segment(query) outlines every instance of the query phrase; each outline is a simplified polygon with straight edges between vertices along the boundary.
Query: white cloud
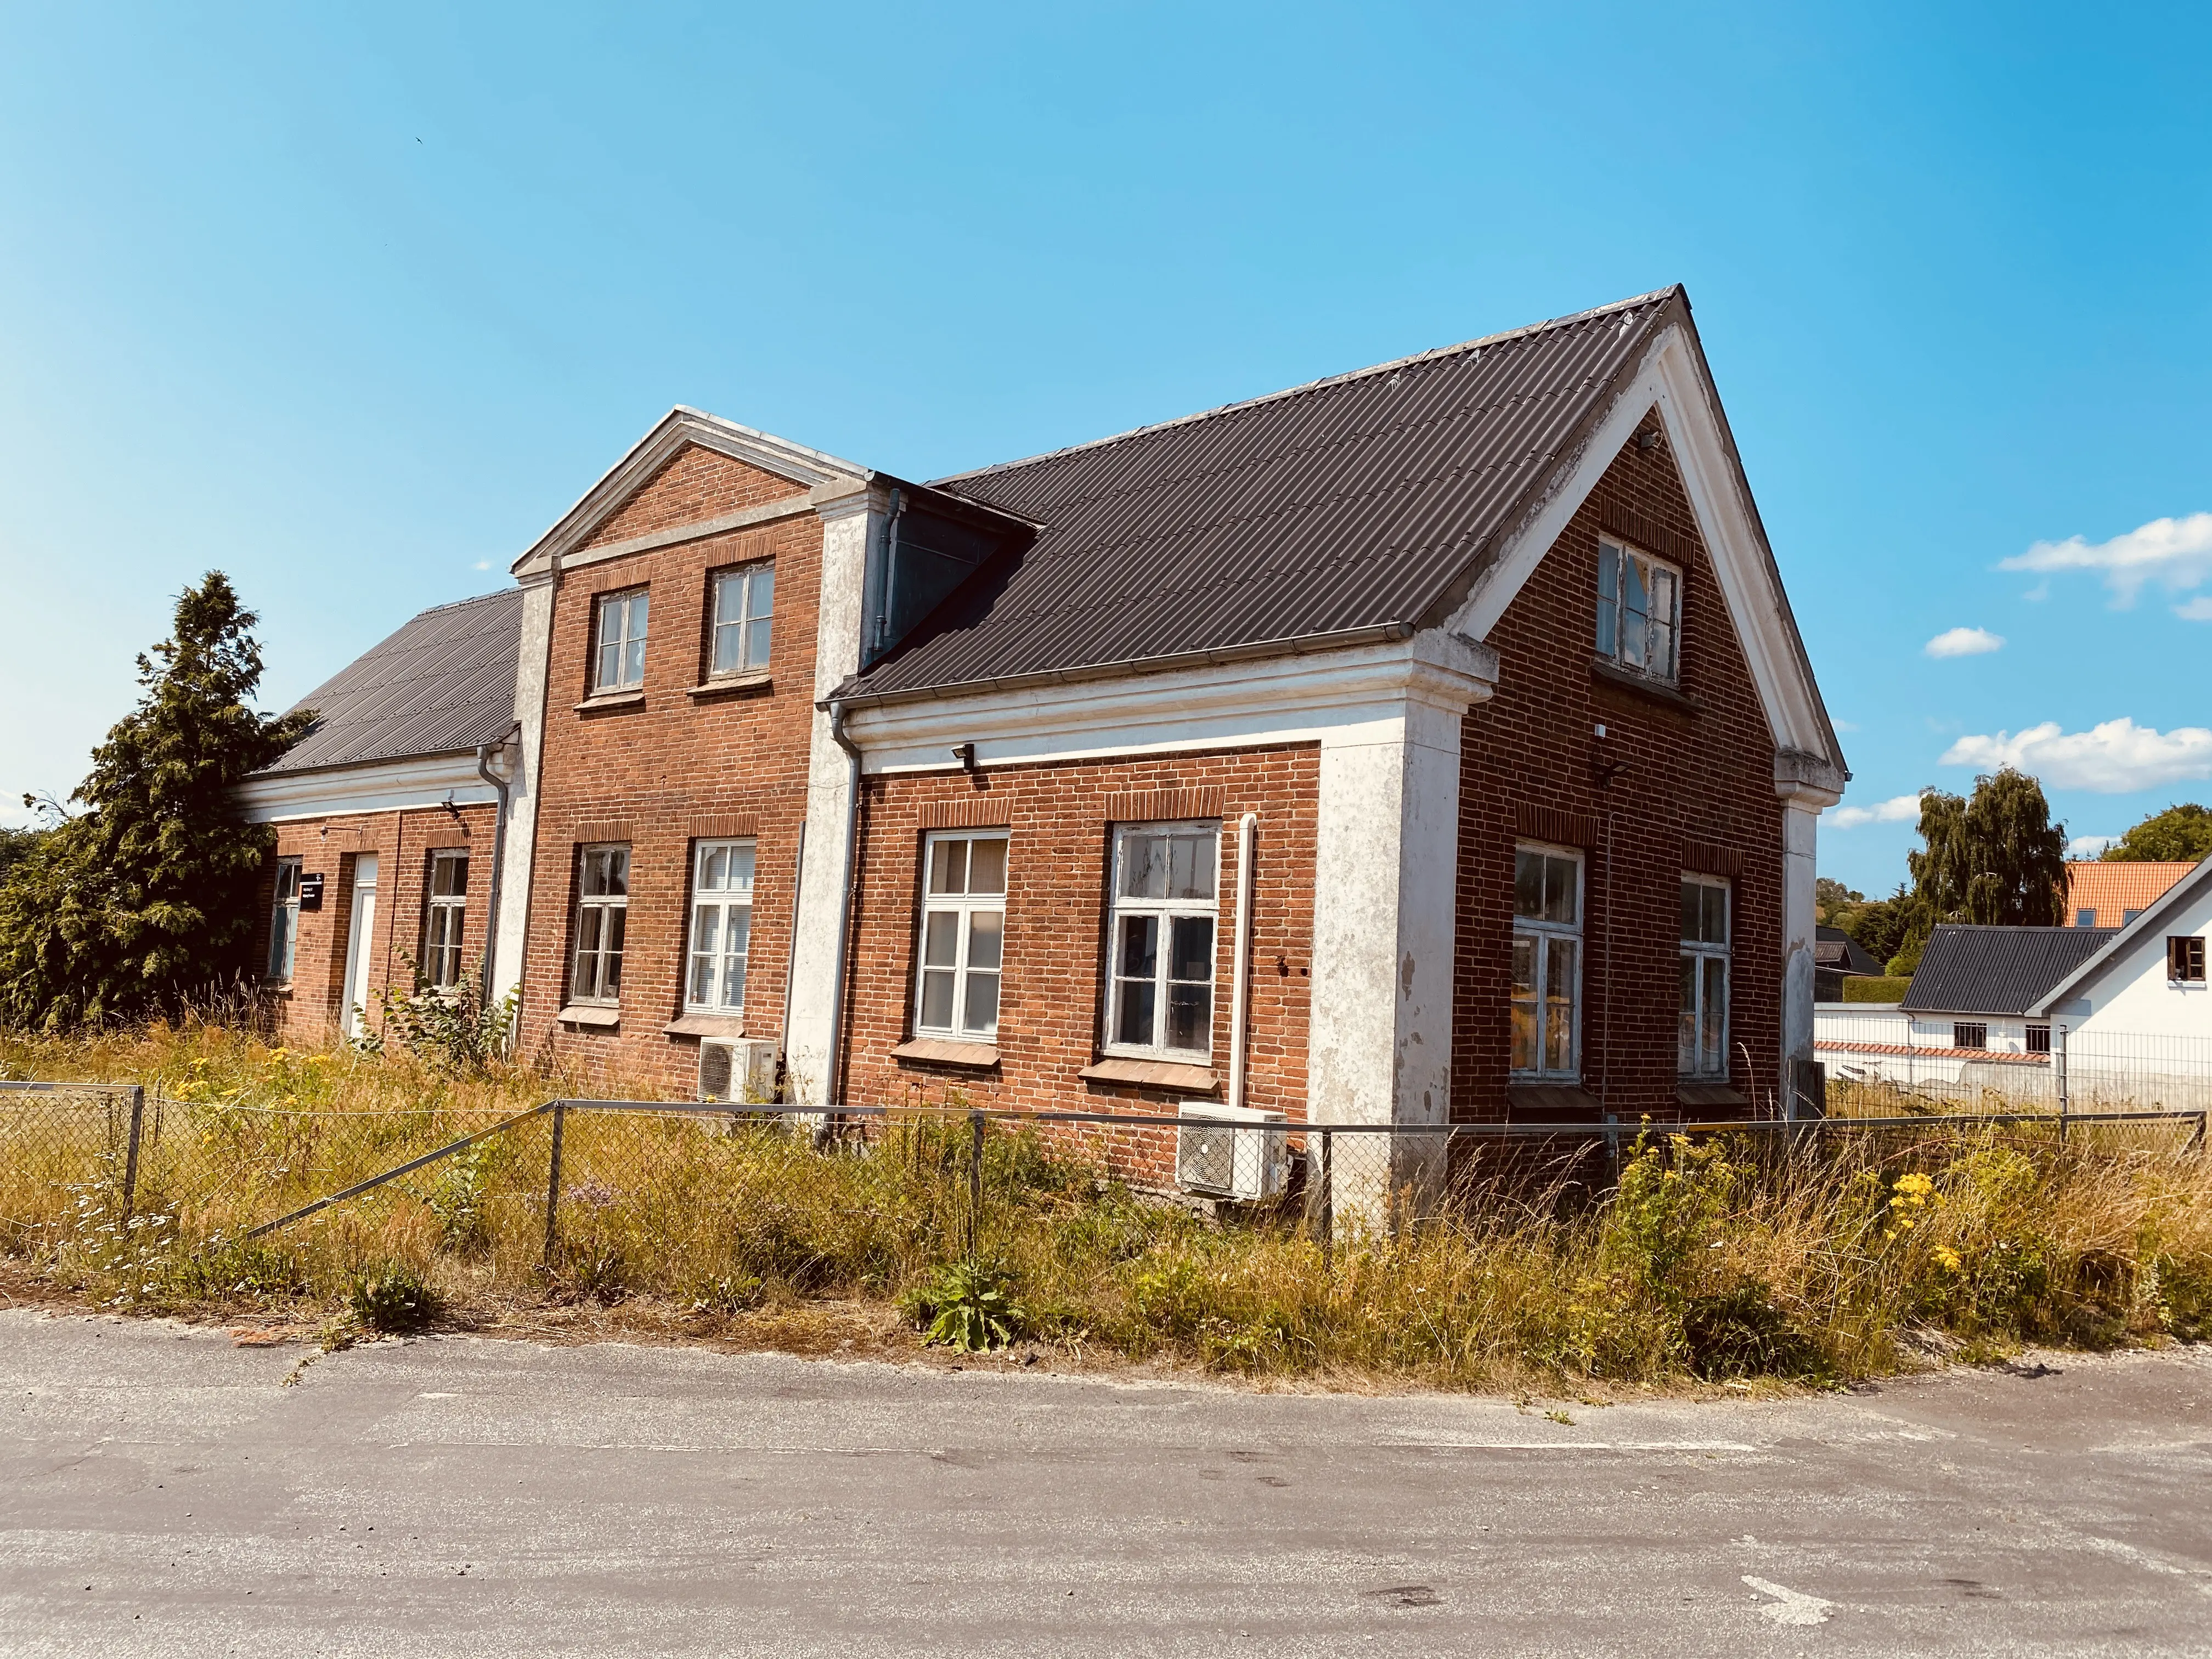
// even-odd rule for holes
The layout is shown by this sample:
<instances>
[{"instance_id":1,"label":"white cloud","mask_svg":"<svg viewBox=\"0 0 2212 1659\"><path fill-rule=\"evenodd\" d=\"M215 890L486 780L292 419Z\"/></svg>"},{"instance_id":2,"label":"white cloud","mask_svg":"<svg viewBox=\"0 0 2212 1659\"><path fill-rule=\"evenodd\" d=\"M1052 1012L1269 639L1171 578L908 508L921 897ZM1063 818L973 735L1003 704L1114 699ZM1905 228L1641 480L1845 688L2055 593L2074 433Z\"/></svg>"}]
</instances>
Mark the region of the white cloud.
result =
<instances>
[{"instance_id":1,"label":"white cloud","mask_svg":"<svg viewBox=\"0 0 2212 1659\"><path fill-rule=\"evenodd\" d=\"M1929 641L1923 648L1927 655L1937 659L1962 657L1997 652L2005 644L2003 638L1983 628L1960 626L1949 629Z\"/></svg>"},{"instance_id":2,"label":"white cloud","mask_svg":"<svg viewBox=\"0 0 2212 1659\"><path fill-rule=\"evenodd\" d=\"M2212 578L2212 513L2197 513L2180 519L2160 518L2106 542L2091 544L2078 535L2061 542L2039 542L2021 555L1999 562L1999 570L2048 572L2100 570L2118 607L2132 606L2145 585L2154 580L2172 593L2195 588ZM2212 619L2212 611L2196 615L2192 619Z\"/></svg>"},{"instance_id":3,"label":"white cloud","mask_svg":"<svg viewBox=\"0 0 2212 1659\"><path fill-rule=\"evenodd\" d=\"M2121 838L2115 836L2090 835L2071 837L2067 845L2067 857L2076 860L2094 860Z\"/></svg>"},{"instance_id":4,"label":"white cloud","mask_svg":"<svg viewBox=\"0 0 2212 1659\"><path fill-rule=\"evenodd\" d=\"M1823 814L1824 820L1838 829L1848 829L1871 823L1917 822L1921 809L1919 794L1912 793L1891 798L1870 806L1840 806L1830 809Z\"/></svg>"},{"instance_id":5,"label":"white cloud","mask_svg":"<svg viewBox=\"0 0 2212 1659\"><path fill-rule=\"evenodd\" d=\"M1841 719L1832 719L1832 723L1835 730L1839 732L1856 732L1862 729L1858 723Z\"/></svg>"},{"instance_id":6,"label":"white cloud","mask_svg":"<svg viewBox=\"0 0 2212 1659\"><path fill-rule=\"evenodd\" d=\"M2174 614L2182 619L2194 621L2212 621L2212 594L2192 599L2173 608Z\"/></svg>"},{"instance_id":7,"label":"white cloud","mask_svg":"<svg viewBox=\"0 0 2212 1659\"><path fill-rule=\"evenodd\" d=\"M1990 771L2008 765L2035 776L2049 786L2102 793L2126 793L2212 775L2212 729L2181 726L2162 733L2124 716L2081 732L2065 733L2056 721L2046 721L2018 732L1961 736L1942 756L1939 763Z\"/></svg>"},{"instance_id":8,"label":"white cloud","mask_svg":"<svg viewBox=\"0 0 2212 1659\"><path fill-rule=\"evenodd\" d=\"M491 562L489 559L477 561L471 568L476 570L482 571L489 570L492 567Z\"/></svg>"}]
</instances>

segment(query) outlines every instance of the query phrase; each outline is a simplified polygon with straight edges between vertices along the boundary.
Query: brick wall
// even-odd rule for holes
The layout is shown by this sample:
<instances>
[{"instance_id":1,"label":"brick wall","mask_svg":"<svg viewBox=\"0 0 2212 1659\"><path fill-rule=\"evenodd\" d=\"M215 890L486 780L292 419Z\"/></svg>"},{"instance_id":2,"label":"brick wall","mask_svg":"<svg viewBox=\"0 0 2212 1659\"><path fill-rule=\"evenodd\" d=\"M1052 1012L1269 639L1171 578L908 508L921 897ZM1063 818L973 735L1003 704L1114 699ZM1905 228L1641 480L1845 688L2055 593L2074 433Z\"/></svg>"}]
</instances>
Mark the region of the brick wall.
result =
<instances>
[{"instance_id":1,"label":"brick wall","mask_svg":"<svg viewBox=\"0 0 2212 1659\"><path fill-rule=\"evenodd\" d=\"M696 1081L697 1038L667 1036L663 1028L681 1012L691 848L695 838L751 835L757 842L754 909L744 1019L748 1034L775 1036L781 1027L811 728L822 534L819 519L806 512L760 526L634 554L567 571L556 592L520 1037L521 1053L597 1083L639 1075L688 1091ZM561 1026L553 1018L566 1001L580 843L627 840L632 851L620 1026L610 1030ZM692 445L681 451L592 539L598 546L787 497L804 506L805 487ZM711 623L709 572L767 557L776 562L769 684L693 697L704 679ZM595 595L647 584L651 602L642 705L578 710L588 692Z\"/></svg>"},{"instance_id":2,"label":"brick wall","mask_svg":"<svg viewBox=\"0 0 2212 1659\"><path fill-rule=\"evenodd\" d=\"M466 849L470 857L463 936L465 972L478 973L485 945L496 808L482 805L337 816L277 824L276 857L299 856L303 873L324 875L325 892L320 908L301 912L290 990L274 998L274 1035L283 1042L306 1044L325 1041L340 1022L357 857L368 853L378 859L378 895L371 938L368 1009L377 1025L378 998L386 987L410 990L413 977L408 958L421 959L430 853L441 849ZM263 875L252 963L257 973L267 967L275 884L274 858Z\"/></svg>"},{"instance_id":3,"label":"brick wall","mask_svg":"<svg viewBox=\"0 0 2212 1659\"><path fill-rule=\"evenodd\" d=\"M991 1107L1171 1113L1186 1095L1079 1077L1100 1054L1111 825L1116 821L1216 817L1222 822L1212 1042L1212 1066L1224 1088L1229 1059L1238 817L1256 811L1247 1104L1304 1115L1318 750L1298 745L1150 758L992 768L982 773L874 777L864 782L861 878L856 898L845 1060L848 1100L870 1103L956 1101ZM1007 826L1011 848L997 1065L987 1070L893 1058L891 1051L912 1036L922 845L927 829L988 824ZM1131 1133L1123 1163L1165 1178L1166 1136Z\"/></svg>"},{"instance_id":4,"label":"brick wall","mask_svg":"<svg viewBox=\"0 0 2212 1659\"><path fill-rule=\"evenodd\" d=\"M1586 852L1583 1086L1625 1120L1679 1115L1675 1081L1680 873L1692 868L1734 877L1730 1083L1762 1107L1778 1069L1782 953L1782 813L1771 784L1773 739L1668 449L1625 447L1490 635L1502 665L1497 696L1470 711L1464 726L1453 1109L1461 1120L1495 1119L1507 1110L1513 848L1518 836L1581 845ZM1597 553L1601 531L1622 537L1683 569L1680 687L1686 703L1620 687L1593 672ZM1624 769L1604 784L1599 769L1611 763Z\"/></svg>"}]
</instances>

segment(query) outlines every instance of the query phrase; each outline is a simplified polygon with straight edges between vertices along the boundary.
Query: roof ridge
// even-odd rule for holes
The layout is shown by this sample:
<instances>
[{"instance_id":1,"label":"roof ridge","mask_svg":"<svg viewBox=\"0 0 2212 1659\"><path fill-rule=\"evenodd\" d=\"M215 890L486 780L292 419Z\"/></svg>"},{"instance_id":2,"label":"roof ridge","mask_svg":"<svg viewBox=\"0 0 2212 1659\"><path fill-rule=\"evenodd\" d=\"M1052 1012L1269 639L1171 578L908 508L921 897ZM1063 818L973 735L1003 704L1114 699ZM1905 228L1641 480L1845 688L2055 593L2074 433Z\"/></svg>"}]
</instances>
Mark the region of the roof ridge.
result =
<instances>
[{"instance_id":1,"label":"roof ridge","mask_svg":"<svg viewBox=\"0 0 2212 1659\"><path fill-rule=\"evenodd\" d=\"M521 593L523 590L520 586L510 586L490 592L426 608L408 619L410 624L423 617ZM408 623L402 623L403 629Z\"/></svg>"},{"instance_id":2,"label":"roof ridge","mask_svg":"<svg viewBox=\"0 0 2212 1659\"><path fill-rule=\"evenodd\" d=\"M1087 441L929 480L930 487L939 488L1229 414L1297 395L1473 350L1501 344L1660 301L1681 291L1681 284L1676 283L1595 307L1334 374Z\"/></svg>"}]
</instances>

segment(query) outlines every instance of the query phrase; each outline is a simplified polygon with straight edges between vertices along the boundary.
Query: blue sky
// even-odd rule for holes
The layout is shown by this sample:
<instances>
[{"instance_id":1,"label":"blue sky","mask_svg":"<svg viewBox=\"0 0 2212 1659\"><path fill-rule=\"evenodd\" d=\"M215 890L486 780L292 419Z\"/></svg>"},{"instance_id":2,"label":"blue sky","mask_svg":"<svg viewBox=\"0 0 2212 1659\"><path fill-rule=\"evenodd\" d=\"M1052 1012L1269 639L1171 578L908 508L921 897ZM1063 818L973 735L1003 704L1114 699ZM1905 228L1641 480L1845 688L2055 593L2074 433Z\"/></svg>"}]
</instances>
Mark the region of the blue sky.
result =
<instances>
[{"instance_id":1,"label":"blue sky","mask_svg":"<svg viewBox=\"0 0 2212 1659\"><path fill-rule=\"evenodd\" d=\"M171 595L210 566L227 569L264 617L271 704L286 703L421 607L496 586L507 563L672 404L690 403L881 467L927 476L1019 455L1684 281L1856 781L1823 836L1822 868L1870 891L1900 879L1911 825L1878 816L1882 803L2009 757L2039 769L2074 834L2112 833L2171 799L2211 796L2212 502L2212 106L2200 78L2212 27L2195 7L1470 7L595 8L0 9L0 563L18 609L1 664L0 790L66 791L131 693L132 656L163 633ZM1929 641L1978 629L2002 647L1936 657Z\"/></svg>"}]
</instances>

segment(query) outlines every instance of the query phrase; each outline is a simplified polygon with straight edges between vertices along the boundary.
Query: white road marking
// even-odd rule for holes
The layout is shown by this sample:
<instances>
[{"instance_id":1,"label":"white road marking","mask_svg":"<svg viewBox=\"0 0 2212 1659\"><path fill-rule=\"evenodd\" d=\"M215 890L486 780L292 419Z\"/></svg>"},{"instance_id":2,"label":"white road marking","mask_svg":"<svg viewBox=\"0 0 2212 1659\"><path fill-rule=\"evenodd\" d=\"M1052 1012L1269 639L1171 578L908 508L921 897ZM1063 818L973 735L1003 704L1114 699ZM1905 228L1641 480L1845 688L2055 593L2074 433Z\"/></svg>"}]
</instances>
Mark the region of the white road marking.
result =
<instances>
[{"instance_id":1,"label":"white road marking","mask_svg":"<svg viewBox=\"0 0 2212 1659\"><path fill-rule=\"evenodd\" d=\"M1778 1624L1790 1626L1811 1626L1827 1622L1833 1602L1796 1591L1750 1575L1744 1575L1741 1581L1760 1594L1777 1598L1773 1604L1762 1604L1758 1610Z\"/></svg>"},{"instance_id":2,"label":"white road marking","mask_svg":"<svg viewBox=\"0 0 2212 1659\"><path fill-rule=\"evenodd\" d=\"M1589 1441L1565 1438L1555 1440L1510 1442L1483 1441L1394 1441L1384 1443L1395 1449L1495 1450L1504 1451L1729 1452L1749 1453L1761 1449L1752 1443L1728 1441Z\"/></svg>"}]
</instances>

